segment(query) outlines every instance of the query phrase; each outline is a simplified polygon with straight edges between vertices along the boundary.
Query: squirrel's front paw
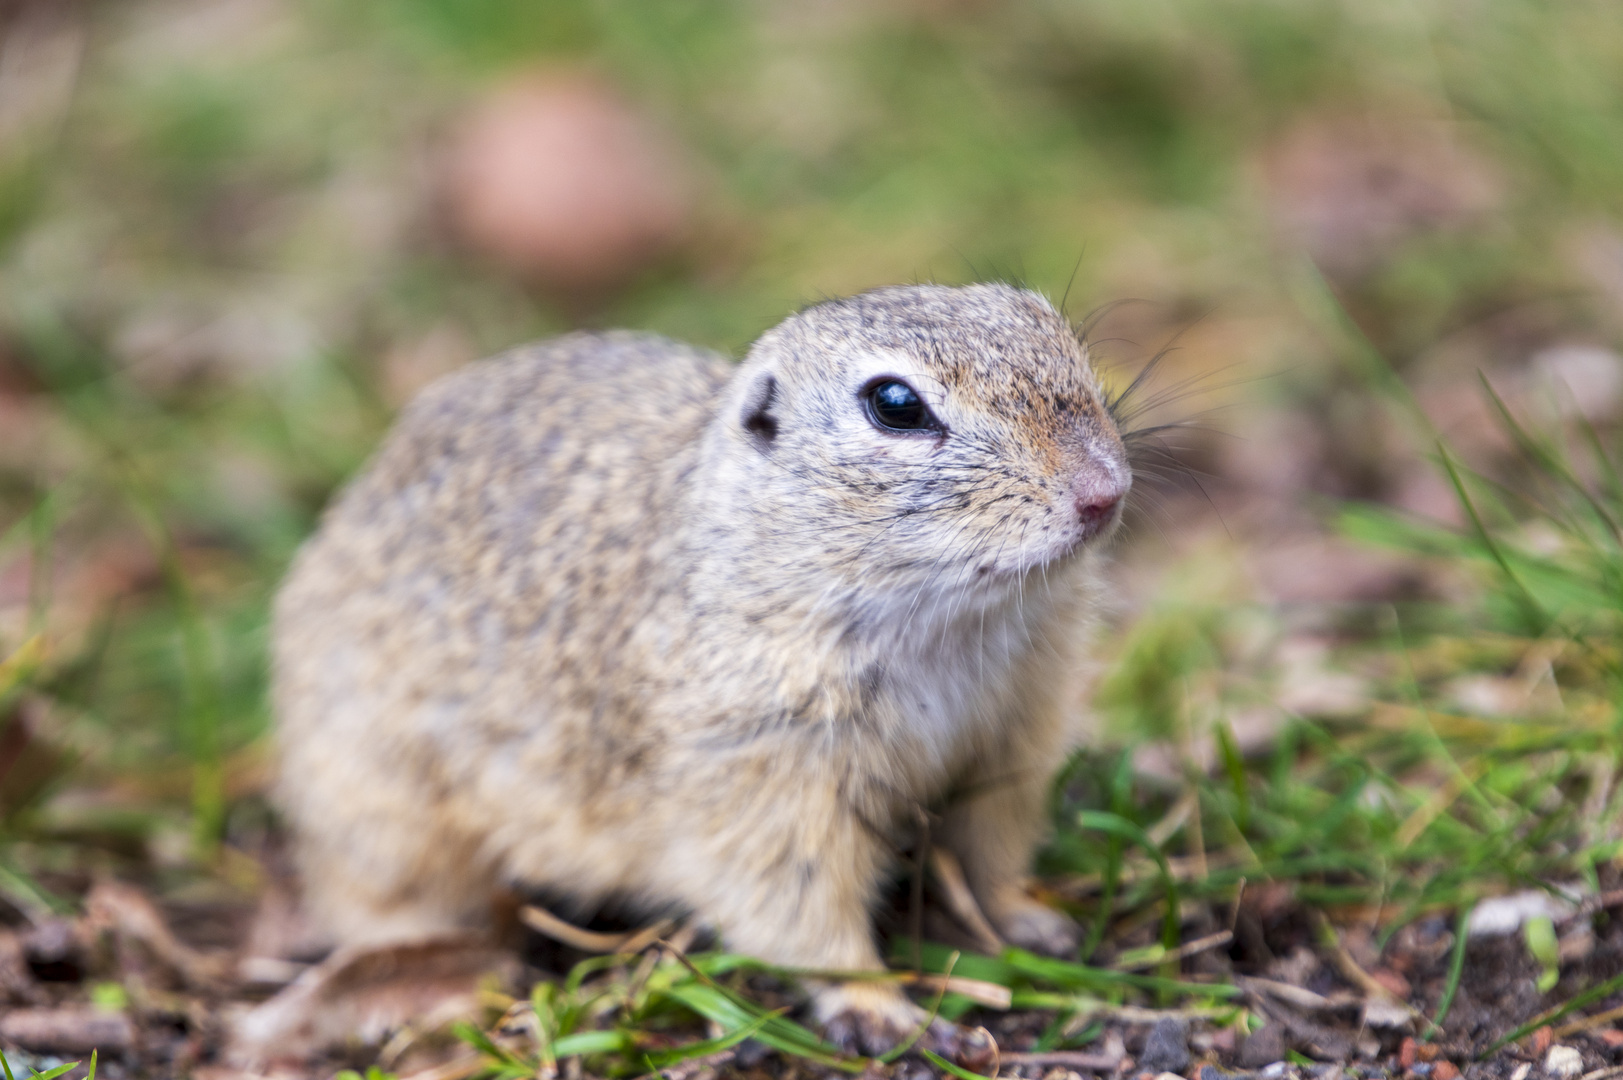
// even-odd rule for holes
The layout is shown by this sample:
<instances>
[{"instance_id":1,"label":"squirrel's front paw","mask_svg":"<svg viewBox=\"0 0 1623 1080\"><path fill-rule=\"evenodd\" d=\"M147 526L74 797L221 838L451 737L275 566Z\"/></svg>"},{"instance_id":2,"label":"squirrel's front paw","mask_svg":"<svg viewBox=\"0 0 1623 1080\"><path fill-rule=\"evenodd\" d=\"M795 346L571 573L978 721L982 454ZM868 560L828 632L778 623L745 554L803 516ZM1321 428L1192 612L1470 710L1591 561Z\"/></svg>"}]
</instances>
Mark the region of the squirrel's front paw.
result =
<instances>
[{"instance_id":1,"label":"squirrel's front paw","mask_svg":"<svg viewBox=\"0 0 1623 1080\"><path fill-rule=\"evenodd\" d=\"M1070 917L1036 901L1021 892L1003 902L993 919L1000 933L1011 943L1039 954L1074 960L1081 941L1081 929Z\"/></svg>"},{"instance_id":2,"label":"squirrel's front paw","mask_svg":"<svg viewBox=\"0 0 1623 1080\"><path fill-rule=\"evenodd\" d=\"M984 1032L967 1029L938 1017L930 1021L928 1013L910 1000L893 984L855 981L828 987L816 993L815 1012L827 1039L846 1053L880 1055L910 1040L929 1019L928 1027L913 1045L958 1062L992 1060L993 1051Z\"/></svg>"}]
</instances>

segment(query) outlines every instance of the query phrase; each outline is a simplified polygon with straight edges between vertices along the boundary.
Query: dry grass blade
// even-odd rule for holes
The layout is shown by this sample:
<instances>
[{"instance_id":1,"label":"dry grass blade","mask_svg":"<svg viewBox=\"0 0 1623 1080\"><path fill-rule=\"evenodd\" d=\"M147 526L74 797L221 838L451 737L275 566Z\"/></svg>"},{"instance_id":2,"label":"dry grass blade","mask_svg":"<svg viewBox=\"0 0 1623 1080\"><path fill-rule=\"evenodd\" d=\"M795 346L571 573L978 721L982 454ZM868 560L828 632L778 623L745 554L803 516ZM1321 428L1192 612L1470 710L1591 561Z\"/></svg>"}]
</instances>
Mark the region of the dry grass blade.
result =
<instances>
[{"instance_id":1,"label":"dry grass blade","mask_svg":"<svg viewBox=\"0 0 1623 1080\"><path fill-rule=\"evenodd\" d=\"M1580 1018L1552 1029L1552 1038L1560 1039L1606 1025L1618 1020L1623 1020L1623 1006L1618 1006L1590 1016Z\"/></svg>"},{"instance_id":2,"label":"dry grass blade","mask_svg":"<svg viewBox=\"0 0 1623 1080\"><path fill-rule=\"evenodd\" d=\"M1006 945L985 917L967 884L961 865L951 852L941 847L931 847L929 861L930 867L942 889L946 903L954 916L976 940L979 947L990 955L999 955Z\"/></svg>"},{"instance_id":3,"label":"dry grass blade","mask_svg":"<svg viewBox=\"0 0 1623 1080\"><path fill-rule=\"evenodd\" d=\"M216 990L226 976L228 965L222 958L203 955L179 942L165 923L162 915L144 893L133 887L113 881L103 881L94 886L85 901L91 927L112 932L122 940L141 944L159 963L178 974L188 985L201 990Z\"/></svg>"},{"instance_id":4,"label":"dry grass blade","mask_svg":"<svg viewBox=\"0 0 1623 1080\"><path fill-rule=\"evenodd\" d=\"M1228 945L1233 939L1233 931L1223 930L1185 943L1174 949L1168 950L1158 956L1114 965L1116 970L1127 971L1139 970L1157 966L1170 962L1175 962L1206 951Z\"/></svg>"},{"instance_id":5,"label":"dry grass blade","mask_svg":"<svg viewBox=\"0 0 1623 1080\"><path fill-rule=\"evenodd\" d=\"M1300 1009L1315 1012L1327 1011L1335 1007L1330 999L1305 988L1271 979L1238 976L1234 979L1240 987L1255 996L1270 996Z\"/></svg>"},{"instance_id":6,"label":"dry grass blade","mask_svg":"<svg viewBox=\"0 0 1623 1080\"><path fill-rule=\"evenodd\" d=\"M504 985L517 982L517 960L476 934L459 932L386 945L340 949L274 996L235 1020L228 1057L250 1067L276 1058L306 1056L353 1041L380 1045L387 1034L410 1022L430 1030L482 1011L481 988L491 976Z\"/></svg>"},{"instance_id":7,"label":"dry grass blade","mask_svg":"<svg viewBox=\"0 0 1623 1080\"><path fill-rule=\"evenodd\" d=\"M1146 834L1157 848L1164 846L1168 840L1189 822L1198 808L1198 794L1192 789L1180 797L1159 820L1145 829ZM1205 875L1206 862L1203 854L1189 857L1191 877L1198 878Z\"/></svg>"},{"instance_id":8,"label":"dry grass blade","mask_svg":"<svg viewBox=\"0 0 1623 1080\"><path fill-rule=\"evenodd\" d=\"M1007 1053L1002 1055L1002 1063L1013 1066L1024 1065L1053 1066L1111 1074L1119 1067L1123 1058L1122 1054L1092 1053L1081 1051L1039 1051L1035 1052Z\"/></svg>"},{"instance_id":9,"label":"dry grass blade","mask_svg":"<svg viewBox=\"0 0 1623 1080\"><path fill-rule=\"evenodd\" d=\"M905 985L912 985L934 992L946 991L966 997L980 1005L999 1010L1008 1010L1012 1003L1012 990L1004 986L983 980L961 977L905 972L896 974L895 980Z\"/></svg>"},{"instance_id":10,"label":"dry grass blade","mask_svg":"<svg viewBox=\"0 0 1623 1080\"><path fill-rule=\"evenodd\" d=\"M1408 1002L1403 1001L1361 967L1348 951L1335 930L1323 913L1314 911L1319 937L1330 951L1332 960L1339 972L1368 996L1399 1006L1409 1012L1418 1024L1426 1025L1426 1018Z\"/></svg>"},{"instance_id":11,"label":"dry grass blade","mask_svg":"<svg viewBox=\"0 0 1623 1080\"><path fill-rule=\"evenodd\" d=\"M1597 1069L1582 1075L1579 1080L1611 1080L1611 1078L1623 1075L1623 1065L1615 1065Z\"/></svg>"},{"instance_id":12,"label":"dry grass blade","mask_svg":"<svg viewBox=\"0 0 1623 1080\"><path fill-rule=\"evenodd\" d=\"M716 1053L686 1060L658 1070L658 1075L664 1080L690 1080L703 1074L713 1074L714 1070L733 1061L737 1054L737 1050L727 1049Z\"/></svg>"},{"instance_id":13,"label":"dry grass blade","mask_svg":"<svg viewBox=\"0 0 1623 1080\"><path fill-rule=\"evenodd\" d=\"M401 1080L460 1080L473 1075L485 1067L486 1061L482 1054L468 1054L438 1065L417 1071L401 1078Z\"/></svg>"},{"instance_id":14,"label":"dry grass blade","mask_svg":"<svg viewBox=\"0 0 1623 1080\"><path fill-rule=\"evenodd\" d=\"M1168 870L1173 880L1180 884L1196 881L1202 876L1202 866L1208 871L1230 867L1243 861L1238 857L1227 853L1208 853L1204 861L1185 856L1167 856ZM1104 887L1104 875L1099 873L1069 875L1044 882L1045 887L1064 897L1078 899L1099 893ZM1135 886L1161 877L1161 870L1154 861L1144 858L1133 858L1124 861L1118 877L1118 885L1123 888Z\"/></svg>"},{"instance_id":15,"label":"dry grass blade","mask_svg":"<svg viewBox=\"0 0 1623 1080\"><path fill-rule=\"evenodd\" d=\"M587 952L611 954L639 952L656 942L676 925L673 919L665 919L639 930L615 934L585 930L561 919L542 908L534 905L524 905L518 913L526 926L558 942Z\"/></svg>"}]
</instances>

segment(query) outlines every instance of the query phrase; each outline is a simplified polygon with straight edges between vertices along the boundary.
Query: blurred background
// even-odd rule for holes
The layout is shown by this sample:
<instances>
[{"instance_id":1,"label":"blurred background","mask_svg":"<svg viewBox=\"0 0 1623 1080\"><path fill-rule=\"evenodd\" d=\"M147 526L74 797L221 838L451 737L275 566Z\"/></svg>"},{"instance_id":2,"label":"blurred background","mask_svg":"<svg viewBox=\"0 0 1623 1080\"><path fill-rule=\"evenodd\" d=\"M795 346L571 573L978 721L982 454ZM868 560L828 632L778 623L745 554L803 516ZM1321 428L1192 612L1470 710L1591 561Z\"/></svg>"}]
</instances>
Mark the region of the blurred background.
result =
<instances>
[{"instance_id":1,"label":"blurred background","mask_svg":"<svg viewBox=\"0 0 1623 1080\"><path fill-rule=\"evenodd\" d=\"M1613 626L1616 547L1584 547L1559 598L1522 603L1489 532L1529 558L1566 558L1614 491L1603 456L1623 401L1623 18L1611 0L645 0L0 0L0 843L0 900L23 913L63 910L97 872L138 868L175 888L254 890L266 829L265 609L280 574L332 491L366 458L397 407L434 377L509 345L583 326L642 327L739 355L759 333L805 302L899 281L1019 280L1065 304L1117 387L1163 351L1134 424L1169 423L1117 555L1115 608L1102 637L1100 710L1115 736L1139 742L1132 784L1108 783L1114 759L1077 765L1071 797L1149 822L1184 805L1160 840L1233 821L1257 857L1400 842L1385 870L1341 866L1329 886L1386 889L1409 857L1419 890L1478 888L1481 864L1436 887L1435 860L1490 832L1495 880L1600 865L1616 853L1614 670L1547 647L1562 603ZM1354 776L1297 737L1267 790L1235 781L1192 809L1154 781L1265 753L1295 724L1406 739L1353 821L1318 813ZM1430 798L1477 751L1494 825ZM1512 810L1552 799L1579 812L1529 846ZM1584 460L1531 455L1483 385L1537 438L1570 439ZM1055 868L1086 869L1103 842L1078 832L1050 853ZM1577 486L1538 504L1553 469ZM1275 818L1243 809L1270 797Z\"/></svg>"}]
</instances>

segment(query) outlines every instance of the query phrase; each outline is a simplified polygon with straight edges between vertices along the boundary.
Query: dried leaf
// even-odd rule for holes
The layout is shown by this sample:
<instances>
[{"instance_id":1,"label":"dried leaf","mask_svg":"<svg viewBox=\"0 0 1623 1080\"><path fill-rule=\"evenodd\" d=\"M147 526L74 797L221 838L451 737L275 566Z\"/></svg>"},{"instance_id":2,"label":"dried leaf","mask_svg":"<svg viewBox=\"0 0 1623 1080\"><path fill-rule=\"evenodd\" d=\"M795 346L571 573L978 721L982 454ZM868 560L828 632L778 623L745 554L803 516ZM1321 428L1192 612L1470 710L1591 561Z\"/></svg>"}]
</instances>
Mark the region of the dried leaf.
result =
<instances>
[{"instance_id":1,"label":"dried leaf","mask_svg":"<svg viewBox=\"0 0 1623 1080\"><path fill-rule=\"evenodd\" d=\"M205 955L179 942L172 933L159 910L141 890L121 882L101 881L94 886L86 899L87 922L93 930L112 932L123 946L137 945L186 985L199 990L217 989L225 977L227 964L224 959Z\"/></svg>"},{"instance_id":2,"label":"dried leaf","mask_svg":"<svg viewBox=\"0 0 1623 1080\"><path fill-rule=\"evenodd\" d=\"M423 940L340 950L236 1022L230 1053L232 1059L245 1064L283 1058L301 1058L352 1040L375 1045L393 1030L408 1022L435 1028L475 1013L480 983L493 975L508 983L517 977L517 960L476 934L451 934Z\"/></svg>"},{"instance_id":3,"label":"dried leaf","mask_svg":"<svg viewBox=\"0 0 1623 1080\"><path fill-rule=\"evenodd\" d=\"M124 1053L134 1043L134 1028L126 1015L83 1008L26 1008L7 1011L0 1015L0 1041L17 1045L29 1050L71 1054L85 1054L95 1050L105 1054Z\"/></svg>"}]
</instances>

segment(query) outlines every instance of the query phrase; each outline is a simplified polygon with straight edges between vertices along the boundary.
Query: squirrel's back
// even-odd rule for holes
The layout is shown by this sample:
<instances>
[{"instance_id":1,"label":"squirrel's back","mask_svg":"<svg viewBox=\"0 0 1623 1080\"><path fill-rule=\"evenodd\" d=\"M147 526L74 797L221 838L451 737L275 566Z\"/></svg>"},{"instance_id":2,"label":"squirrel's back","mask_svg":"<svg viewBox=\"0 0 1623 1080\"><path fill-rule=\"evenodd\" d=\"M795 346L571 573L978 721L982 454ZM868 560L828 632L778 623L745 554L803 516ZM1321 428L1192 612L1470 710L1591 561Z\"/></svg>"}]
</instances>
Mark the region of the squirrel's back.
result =
<instances>
[{"instance_id":1,"label":"squirrel's back","mask_svg":"<svg viewBox=\"0 0 1623 1080\"><path fill-rule=\"evenodd\" d=\"M647 334L574 334L470 366L435 383L409 405L370 464L330 508L316 536L301 551L275 604L275 696L281 730L283 803L302 832L319 836L339 792L346 812L383 822L397 817L399 793L377 785L379 770L409 775L424 797L443 799L431 826L445 830L444 847L473 851L488 829L455 820L484 782L496 745L523 732L593 717L604 721L597 731L557 732L558 751L595 756L590 748L635 746L636 733L616 730L627 709L581 709L581 702L625 682L614 678L624 628L639 623L638 605L652 602L655 581L670 570L659 538L672 535L677 505L704 426L733 366L721 356ZM373 874L392 881L411 872L384 839ZM545 701L537 698L536 657L546 657Z\"/></svg>"},{"instance_id":2,"label":"squirrel's back","mask_svg":"<svg viewBox=\"0 0 1623 1080\"><path fill-rule=\"evenodd\" d=\"M608 580L639 570L676 499L702 429L731 370L722 357L647 334L576 334L471 366L432 385L407 408L370 465L331 508L317 537L300 555L277 606L281 635L317 634L341 617L350 635L364 622L378 635L429 635L434 647L413 654L415 665L452 643L499 650L518 644L533 650L539 636L566 642L584 631L587 611L624 599L623 581Z\"/></svg>"}]
</instances>

